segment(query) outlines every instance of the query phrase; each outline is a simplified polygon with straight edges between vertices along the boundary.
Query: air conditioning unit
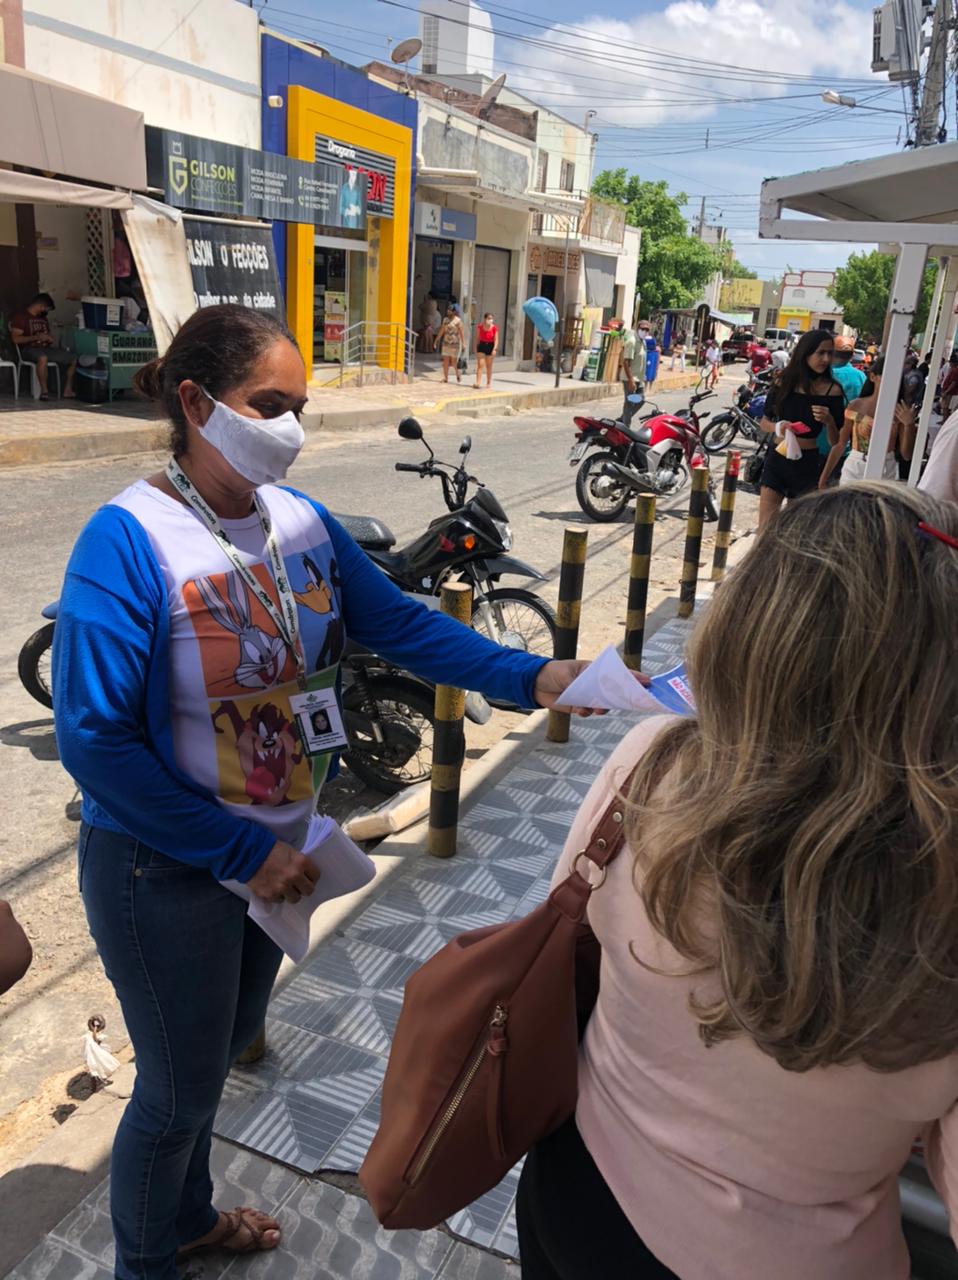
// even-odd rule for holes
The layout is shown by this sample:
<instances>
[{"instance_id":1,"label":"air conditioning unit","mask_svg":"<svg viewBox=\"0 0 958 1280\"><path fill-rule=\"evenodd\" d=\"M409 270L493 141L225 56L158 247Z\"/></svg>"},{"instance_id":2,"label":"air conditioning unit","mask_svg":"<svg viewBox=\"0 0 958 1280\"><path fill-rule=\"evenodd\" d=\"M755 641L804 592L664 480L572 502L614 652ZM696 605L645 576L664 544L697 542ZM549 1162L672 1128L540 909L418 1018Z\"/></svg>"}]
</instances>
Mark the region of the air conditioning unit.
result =
<instances>
[{"instance_id":1,"label":"air conditioning unit","mask_svg":"<svg viewBox=\"0 0 958 1280\"><path fill-rule=\"evenodd\" d=\"M887 58L883 57L882 49L883 12L885 6L879 6L873 10L873 36L871 69L873 73L889 71L889 64Z\"/></svg>"}]
</instances>

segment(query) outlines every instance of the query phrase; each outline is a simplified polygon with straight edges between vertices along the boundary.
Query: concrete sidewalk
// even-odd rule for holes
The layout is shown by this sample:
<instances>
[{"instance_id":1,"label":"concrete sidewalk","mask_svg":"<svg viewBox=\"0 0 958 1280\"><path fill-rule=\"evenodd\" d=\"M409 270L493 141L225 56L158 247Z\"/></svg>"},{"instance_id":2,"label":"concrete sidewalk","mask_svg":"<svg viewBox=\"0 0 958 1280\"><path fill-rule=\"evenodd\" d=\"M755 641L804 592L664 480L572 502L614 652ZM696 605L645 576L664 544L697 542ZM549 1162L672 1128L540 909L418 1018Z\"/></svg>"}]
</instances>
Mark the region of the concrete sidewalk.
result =
<instances>
[{"instance_id":1,"label":"concrete sidewalk","mask_svg":"<svg viewBox=\"0 0 958 1280\"><path fill-rule=\"evenodd\" d=\"M438 374L426 374L409 383L342 387L312 386L302 423L308 432L392 425L408 414L434 419L476 418L545 407L586 403L621 394L619 384L591 383L562 378L556 388L553 376L534 372L503 371L490 390L476 391L467 377L462 384L444 384ZM108 405L86 405L76 401L0 401L0 468L44 464L153 451L162 447L163 429L154 406L131 398ZM698 373L661 373L650 395L695 385Z\"/></svg>"},{"instance_id":2,"label":"concrete sidewalk","mask_svg":"<svg viewBox=\"0 0 958 1280\"><path fill-rule=\"evenodd\" d=\"M283 1248L275 1254L236 1259L219 1253L189 1261L189 1278L240 1274L335 1280L464 1280L519 1280L513 1206L518 1173L438 1230L388 1233L378 1226L353 1177L378 1121L378 1094L404 981L412 971L450 937L466 929L524 914L543 899L564 834L600 765L635 718L615 715L575 723L569 745L546 744L544 714L515 730L464 776L459 853L444 862L423 854L424 823L377 847L377 881L356 898L341 900L334 918L325 914L309 955L299 968L285 965L270 1006L268 1055L254 1067L233 1070L217 1120L214 1165L217 1198L226 1206L251 1202L275 1212L284 1226ZM113 1269L107 1174L110 1145L135 1077L133 1065L121 1068L108 1088L88 1101L0 1183L0 1272L24 1280L107 1280ZM691 623L671 620L675 602L669 601L649 623L666 622L646 643L646 666L651 672L672 665L680 654Z\"/></svg>"}]
</instances>

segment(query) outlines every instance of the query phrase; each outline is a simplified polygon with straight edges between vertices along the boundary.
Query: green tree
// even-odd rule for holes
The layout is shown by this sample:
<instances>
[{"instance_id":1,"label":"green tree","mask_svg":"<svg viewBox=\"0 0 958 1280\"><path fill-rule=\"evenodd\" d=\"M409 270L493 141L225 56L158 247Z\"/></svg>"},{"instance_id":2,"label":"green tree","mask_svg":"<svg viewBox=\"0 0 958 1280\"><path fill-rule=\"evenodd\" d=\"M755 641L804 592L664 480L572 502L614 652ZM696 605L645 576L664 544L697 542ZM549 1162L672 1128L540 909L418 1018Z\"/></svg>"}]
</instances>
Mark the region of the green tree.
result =
<instances>
[{"instance_id":1,"label":"green tree","mask_svg":"<svg viewBox=\"0 0 958 1280\"><path fill-rule=\"evenodd\" d=\"M845 323L857 330L862 337L871 336L880 339L883 331L896 264L895 258L877 250L850 255L846 266L837 269L831 295L842 309ZM935 265L930 264L926 267L913 327L914 334L923 332L927 324L936 273Z\"/></svg>"},{"instance_id":2,"label":"green tree","mask_svg":"<svg viewBox=\"0 0 958 1280\"><path fill-rule=\"evenodd\" d=\"M656 308L688 306L699 299L704 285L715 272L721 269L721 260L714 249L689 233L682 210L688 200L684 193L671 194L665 181L646 181L620 168L601 172L594 181L592 193L602 199L622 204L625 208L627 224L643 229L637 283L641 300L641 313L646 316Z\"/></svg>"}]
</instances>

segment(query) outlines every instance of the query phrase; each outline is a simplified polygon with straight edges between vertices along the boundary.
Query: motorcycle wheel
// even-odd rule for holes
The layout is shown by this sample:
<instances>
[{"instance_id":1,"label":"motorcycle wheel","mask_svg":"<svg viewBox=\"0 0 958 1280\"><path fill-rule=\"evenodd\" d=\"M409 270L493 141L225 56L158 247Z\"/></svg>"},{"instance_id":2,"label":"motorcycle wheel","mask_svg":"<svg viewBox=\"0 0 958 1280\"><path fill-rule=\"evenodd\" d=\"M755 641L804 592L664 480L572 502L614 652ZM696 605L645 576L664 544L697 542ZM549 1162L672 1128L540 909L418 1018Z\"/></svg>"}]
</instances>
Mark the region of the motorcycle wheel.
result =
<instances>
[{"instance_id":1,"label":"motorcycle wheel","mask_svg":"<svg viewBox=\"0 0 958 1280\"><path fill-rule=\"evenodd\" d=\"M372 676L366 680L368 691L383 726L385 741L379 744L371 735L355 733L350 735L350 745L342 756L350 771L367 785L387 796L430 778L433 751L434 701L420 684L399 676ZM343 709L359 713L368 712L362 690L355 684L344 689Z\"/></svg>"},{"instance_id":2,"label":"motorcycle wheel","mask_svg":"<svg viewBox=\"0 0 958 1280\"><path fill-rule=\"evenodd\" d=\"M722 414L715 418L703 432L701 438L702 447L710 454L716 453L728 447L734 439L739 429L739 420L732 414Z\"/></svg>"},{"instance_id":3,"label":"motorcycle wheel","mask_svg":"<svg viewBox=\"0 0 958 1280\"><path fill-rule=\"evenodd\" d=\"M490 604L494 618L491 632L482 599L474 601L471 624L473 629L505 647L519 649L536 655L550 658L554 656L556 633L556 614L551 607L532 592L519 588L497 588L485 592L485 599Z\"/></svg>"},{"instance_id":4,"label":"motorcycle wheel","mask_svg":"<svg viewBox=\"0 0 958 1280\"><path fill-rule=\"evenodd\" d=\"M22 685L31 696L46 708L52 709L53 701L50 686L50 658L55 628L55 622L49 622L29 637L22 647L18 659L18 673Z\"/></svg>"},{"instance_id":5,"label":"motorcycle wheel","mask_svg":"<svg viewBox=\"0 0 958 1280\"><path fill-rule=\"evenodd\" d=\"M628 505L632 492L628 485L610 483L609 478L601 475L599 469L603 463L616 460L614 455L608 452L602 452L585 459L577 471L575 484L577 501L584 513L597 522L609 522L616 519ZM609 485L608 493L596 492L599 481L604 486Z\"/></svg>"}]
</instances>

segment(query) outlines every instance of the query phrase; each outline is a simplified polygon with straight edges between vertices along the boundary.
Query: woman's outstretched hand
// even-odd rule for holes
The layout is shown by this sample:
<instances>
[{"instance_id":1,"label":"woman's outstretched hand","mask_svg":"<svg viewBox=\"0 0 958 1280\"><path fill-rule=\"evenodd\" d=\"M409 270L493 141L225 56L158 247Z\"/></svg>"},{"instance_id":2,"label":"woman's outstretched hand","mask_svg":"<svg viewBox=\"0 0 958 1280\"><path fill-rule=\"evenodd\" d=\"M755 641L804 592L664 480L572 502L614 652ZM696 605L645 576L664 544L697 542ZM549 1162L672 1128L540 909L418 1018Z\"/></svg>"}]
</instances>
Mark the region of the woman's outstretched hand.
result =
<instances>
[{"instance_id":1,"label":"woman's outstretched hand","mask_svg":"<svg viewBox=\"0 0 958 1280\"><path fill-rule=\"evenodd\" d=\"M539 671L534 688L534 695L539 705L547 709L560 704L562 710L581 716L602 715L606 712L592 708L566 707L562 702L562 695L568 687L590 664L590 660L554 660L545 664ZM636 677L645 686L650 682L648 677L640 673L635 673Z\"/></svg>"}]
</instances>

